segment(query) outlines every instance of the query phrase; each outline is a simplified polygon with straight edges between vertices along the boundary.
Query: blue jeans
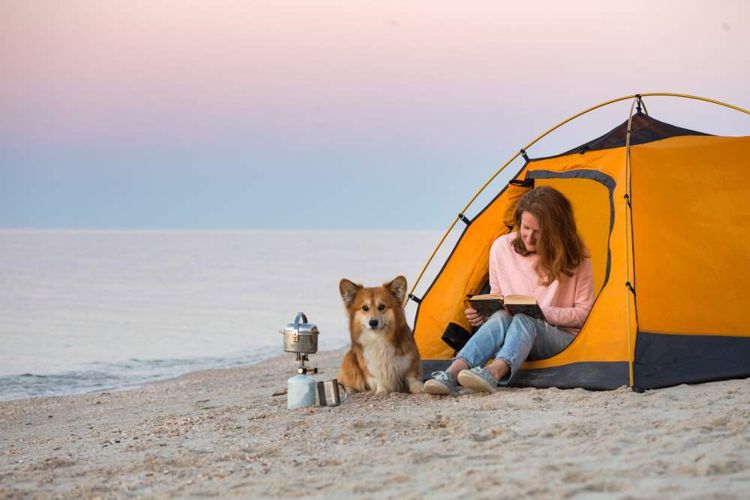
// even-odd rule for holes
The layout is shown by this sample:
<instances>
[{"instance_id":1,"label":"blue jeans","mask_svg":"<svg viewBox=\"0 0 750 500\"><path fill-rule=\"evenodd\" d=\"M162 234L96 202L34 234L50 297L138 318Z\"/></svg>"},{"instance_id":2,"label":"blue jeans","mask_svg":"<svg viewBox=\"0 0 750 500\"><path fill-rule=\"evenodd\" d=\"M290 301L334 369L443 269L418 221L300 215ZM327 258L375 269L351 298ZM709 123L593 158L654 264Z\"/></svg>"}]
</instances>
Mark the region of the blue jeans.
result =
<instances>
[{"instance_id":1,"label":"blue jeans","mask_svg":"<svg viewBox=\"0 0 750 500\"><path fill-rule=\"evenodd\" d=\"M543 321L534 319L522 314L512 316L504 311L498 311L489 318L469 340L457 355L457 359L462 359L471 367L484 366L490 358L501 359L507 362L510 368L510 373L499 382L503 384L508 384L527 357L531 359L542 359L551 357L560 352L571 343L574 338L572 334L550 325Z\"/></svg>"}]
</instances>

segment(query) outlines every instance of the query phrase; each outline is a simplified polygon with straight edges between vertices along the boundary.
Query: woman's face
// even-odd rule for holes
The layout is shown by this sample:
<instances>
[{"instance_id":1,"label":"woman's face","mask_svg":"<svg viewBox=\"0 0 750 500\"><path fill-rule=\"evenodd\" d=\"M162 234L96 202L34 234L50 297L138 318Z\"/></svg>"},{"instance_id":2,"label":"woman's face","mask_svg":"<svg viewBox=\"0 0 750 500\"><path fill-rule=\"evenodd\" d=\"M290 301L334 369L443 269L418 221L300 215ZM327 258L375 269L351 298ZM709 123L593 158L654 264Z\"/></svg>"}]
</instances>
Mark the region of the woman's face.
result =
<instances>
[{"instance_id":1,"label":"woman's face","mask_svg":"<svg viewBox=\"0 0 750 500\"><path fill-rule=\"evenodd\" d=\"M525 211L522 213L520 234L523 242L527 250L532 253L536 251L536 246L540 233L540 225L538 219L531 213Z\"/></svg>"}]
</instances>

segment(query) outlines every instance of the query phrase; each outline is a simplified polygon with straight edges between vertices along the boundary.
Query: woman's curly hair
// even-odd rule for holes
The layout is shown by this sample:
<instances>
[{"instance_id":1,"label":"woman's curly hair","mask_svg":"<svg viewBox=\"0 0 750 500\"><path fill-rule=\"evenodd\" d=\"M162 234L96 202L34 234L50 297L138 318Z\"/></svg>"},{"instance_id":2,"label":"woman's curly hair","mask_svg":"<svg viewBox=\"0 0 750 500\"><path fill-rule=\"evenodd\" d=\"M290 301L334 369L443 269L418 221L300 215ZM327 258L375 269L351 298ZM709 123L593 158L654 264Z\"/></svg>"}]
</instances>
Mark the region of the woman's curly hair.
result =
<instances>
[{"instance_id":1,"label":"woman's curly hair","mask_svg":"<svg viewBox=\"0 0 750 500\"><path fill-rule=\"evenodd\" d=\"M555 280L563 281L567 277L572 276L573 272L588 255L588 251L578 233L571 204L563 194L551 187L541 186L531 190L520 199L516 207L514 217L518 235L512 242L515 251L524 256L530 254L520 235L521 217L525 211L536 217L540 225L540 232L536 245L536 252L539 257L536 269L542 285L547 286Z\"/></svg>"}]
</instances>

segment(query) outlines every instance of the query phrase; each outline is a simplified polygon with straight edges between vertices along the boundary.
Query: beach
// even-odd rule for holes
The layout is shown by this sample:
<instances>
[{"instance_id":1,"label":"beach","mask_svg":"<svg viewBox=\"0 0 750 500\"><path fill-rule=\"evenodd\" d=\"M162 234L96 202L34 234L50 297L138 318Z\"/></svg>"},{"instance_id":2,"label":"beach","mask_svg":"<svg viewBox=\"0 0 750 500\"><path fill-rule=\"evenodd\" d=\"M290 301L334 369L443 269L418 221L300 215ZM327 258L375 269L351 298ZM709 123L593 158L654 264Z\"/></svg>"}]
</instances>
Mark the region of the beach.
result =
<instances>
[{"instance_id":1,"label":"beach","mask_svg":"<svg viewBox=\"0 0 750 500\"><path fill-rule=\"evenodd\" d=\"M118 391L0 402L0 498L224 497L413 498L433 497L650 498L746 498L750 487L750 380L744 379L673 387L639 394L625 388L609 391L509 388L492 395L462 394L457 397L398 394L353 394L339 406L287 410L285 395L273 396L295 372L292 356L282 356L247 367L195 372L175 379ZM340 349L311 356L320 380L334 378L343 353Z\"/></svg>"}]
</instances>

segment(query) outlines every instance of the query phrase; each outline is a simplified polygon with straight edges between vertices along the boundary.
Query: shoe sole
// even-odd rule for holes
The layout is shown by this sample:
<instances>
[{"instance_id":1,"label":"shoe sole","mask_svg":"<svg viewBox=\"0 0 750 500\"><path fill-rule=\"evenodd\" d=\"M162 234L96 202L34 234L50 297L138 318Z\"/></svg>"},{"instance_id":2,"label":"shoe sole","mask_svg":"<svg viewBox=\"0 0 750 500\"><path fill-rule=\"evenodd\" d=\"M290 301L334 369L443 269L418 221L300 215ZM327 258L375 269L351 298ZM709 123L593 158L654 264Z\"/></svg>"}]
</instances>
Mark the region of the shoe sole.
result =
<instances>
[{"instance_id":1,"label":"shoe sole","mask_svg":"<svg viewBox=\"0 0 750 500\"><path fill-rule=\"evenodd\" d=\"M450 389L441 383L437 381L433 380L427 380L424 385L424 392L428 394L435 395L450 395L451 393Z\"/></svg>"},{"instance_id":2,"label":"shoe sole","mask_svg":"<svg viewBox=\"0 0 750 500\"><path fill-rule=\"evenodd\" d=\"M465 369L458 374L458 383L462 386L475 392L495 393L498 387L494 387L489 383L478 375L475 374Z\"/></svg>"}]
</instances>

